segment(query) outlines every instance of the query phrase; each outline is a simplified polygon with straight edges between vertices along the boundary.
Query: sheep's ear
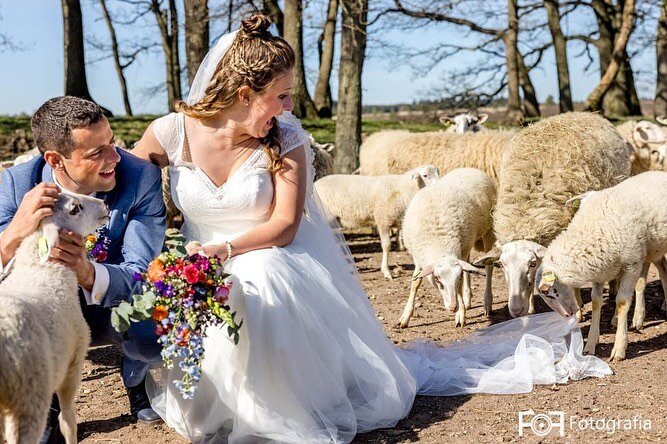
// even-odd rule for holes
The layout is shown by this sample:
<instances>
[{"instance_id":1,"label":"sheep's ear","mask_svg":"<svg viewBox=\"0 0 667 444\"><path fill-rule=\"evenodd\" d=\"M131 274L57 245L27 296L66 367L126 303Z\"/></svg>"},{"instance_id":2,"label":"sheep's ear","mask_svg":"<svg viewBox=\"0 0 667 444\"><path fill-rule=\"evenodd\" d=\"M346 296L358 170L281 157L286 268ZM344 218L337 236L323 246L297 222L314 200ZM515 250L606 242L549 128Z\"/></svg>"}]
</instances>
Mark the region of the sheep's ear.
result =
<instances>
[{"instance_id":1,"label":"sheep's ear","mask_svg":"<svg viewBox=\"0 0 667 444\"><path fill-rule=\"evenodd\" d=\"M464 272L466 272L483 276L486 276L486 273L477 268L465 261L461 260L459 260L459 264Z\"/></svg>"},{"instance_id":2,"label":"sheep's ear","mask_svg":"<svg viewBox=\"0 0 667 444\"><path fill-rule=\"evenodd\" d=\"M483 267L487 265L491 265L500 259L500 251L498 247L494 247L494 248L478 259L472 263L473 266L478 267Z\"/></svg>"},{"instance_id":3,"label":"sheep's ear","mask_svg":"<svg viewBox=\"0 0 667 444\"><path fill-rule=\"evenodd\" d=\"M422 268L420 272L414 279L423 278L429 275L433 274L434 270L434 266L433 265L429 265L423 268Z\"/></svg>"},{"instance_id":4,"label":"sheep's ear","mask_svg":"<svg viewBox=\"0 0 667 444\"><path fill-rule=\"evenodd\" d=\"M448 126L452 124L453 122L452 117L450 116L442 116L439 118L439 122L446 126Z\"/></svg>"},{"instance_id":5,"label":"sheep's ear","mask_svg":"<svg viewBox=\"0 0 667 444\"><path fill-rule=\"evenodd\" d=\"M323 146L325 147L325 151L333 155L334 155L335 151L335 144L331 143L328 143Z\"/></svg>"},{"instance_id":6,"label":"sheep's ear","mask_svg":"<svg viewBox=\"0 0 667 444\"><path fill-rule=\"evenodd\" d=\"M51 251L58 241L59 237L59 232L57 226L51 223L47 223L42 225L42 236L39 237L38 242L38 249L40 261L40 264L43 264L47 262L50 256Z\"/></svg>"},{"instance_id":7,"label":"sheep's ear","mask_svg":"<svg viewBox=\"0 0 667 444\"><path fill-rule=\"evenodd\" d=\"M656 119L657 122L663 125L667 125L667 116L657 116Z\"/></svg>"},{"instance_id":8,"label":"sheep's ear","mask_svg":"<svg viewBox=\"0 0 667 444\"><path fill-rule=\"evenodd\" d=\"M536 244L536 246L534 250L534 253L537 258L537 259L542 260L547 250L547 248L539 244Z\"/></svg>"},{"instance_id":9,"label":"sheep's ear","mask_svg":"<svg viewBox=\"0 0 667 444\"><path fill-rule=\"evenodd\" d=\"M589 191L582 194L573 197L569 199L565 202L565 206L568 207L575 208L573 209L578 209L585 200L593 194L596 192L594 191Z\"/></svg>"},{"instance_id":10,"label":"sheep's ear","mask_svg":"<svg viewBox=\"0 0 667 444\"><path fill-rule=\"evenodd\" d=\"M483 124L488 118L488 114L484 113L478 113L476 117L477 117L478 121L477 123L479 124Z\"/></svg>"}]
</instances>

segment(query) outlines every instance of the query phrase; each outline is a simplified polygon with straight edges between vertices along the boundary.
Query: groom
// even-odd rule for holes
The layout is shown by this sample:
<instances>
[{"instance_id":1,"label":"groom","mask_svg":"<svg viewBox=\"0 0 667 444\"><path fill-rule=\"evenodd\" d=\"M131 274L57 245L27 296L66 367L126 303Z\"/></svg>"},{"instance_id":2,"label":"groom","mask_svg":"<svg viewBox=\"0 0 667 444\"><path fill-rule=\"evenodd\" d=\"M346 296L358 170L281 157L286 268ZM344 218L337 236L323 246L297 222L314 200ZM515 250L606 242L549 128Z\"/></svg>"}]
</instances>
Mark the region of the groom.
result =
<instances>
[{"instance_id":1,"label":"groom","mask_svg":"<svg viewBox=\"0 0 667 444\"><path fill-rule=\"evenodd\" d=\"M82 312L91 330L93 346L112 342L121 345L124 354L121 373L130 401L130 412L141 422L157 422L160 417L150 408L144 384L150 364L160 361L160 349L151 320L135 324L124 334L117 333L110 325L110 309L140 291L132 274L145 271L149 262L161 251L165 230L165 209L162 197L160 170L155 166L115 147L113 133L99 106L87 100L66 96L50 99L37 110L31 121L32 131L42 156L2 172L0 187L0 280L10 273L16 248L24 238L36 230L41 219L49 213L62 189L79 194L93 195L104 200L110 209L110 221L106 228L106 237L110 242L97 257L97 263L87 259L84 239L63 229L57 248L52 249L50 260L62 263L75 271L79 283ZM58 442L57 401L55 397L44 442Z\"/></svg>"}]
</instances>

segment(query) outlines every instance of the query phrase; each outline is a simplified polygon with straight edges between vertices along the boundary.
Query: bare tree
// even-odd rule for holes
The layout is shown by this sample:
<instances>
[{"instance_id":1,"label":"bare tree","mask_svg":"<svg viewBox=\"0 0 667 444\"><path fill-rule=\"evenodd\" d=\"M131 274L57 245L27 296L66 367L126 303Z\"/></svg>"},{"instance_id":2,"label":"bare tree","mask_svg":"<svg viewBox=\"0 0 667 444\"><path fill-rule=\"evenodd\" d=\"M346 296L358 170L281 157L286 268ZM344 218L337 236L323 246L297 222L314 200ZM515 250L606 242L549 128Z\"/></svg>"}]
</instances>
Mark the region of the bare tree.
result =
<instances>
[{"instance_id":1,"label":"bare tree","mask_svg":"<svg viewBox=\"0 0 667 444\"><path fill-rule=\"evenodd\" d=\"M109 30L111 42L111 47L114 63L119 80L126 114L129 116L133 115L128 93L127 82L124 73L124 69L129 65L124 65L121 61L118 42L113 22L111 17L105 0L98 0L103 12L103 16Z\"/></svg>"},{"instance_id":2,"label":"bare tree","mask_svg":"<svg viewBox=\"0 0 667 444\"><path fill-rule=\"evenodd\" d=\"M560 27L560 23L559 0L544 0L543 3L547 13L548 23L549 28L552 38L555 55L557 72L559 91L559 108L561 113L573 110L567 54L567 43Z\"/></svg>"},{"instance_id":3,"label":"bare tree","mask_svg":"<svg viewBox=\"0 0 667 444\"><path fill-rule=\"evenodd\" d=\"M654 103L654 116L663 116L667 115L667 0L664 0L661 6L657 29L656 46L657 69L656 88Z\"/></svg>"},{"instance_id":4,"label":"bare tree","mask_svg":"<svg viewBox=\"0 0 667 444\"><path fill-rule=\"evenodd\" d=\"M166 65L166 78L168 102L168 110L173 111L175 101L182 99L181 84L181 71L179 59L178 34L178 18L175 0L168 0L168 6L162 9L163 0L150 0L150 9L156 17L161 36Z\"/></svg>"},{"instance_id":5,"label":"bare tree","mask_svg":"<svg viewBox=\"0 0 667 444\"><path fill-rule=\"evenodd\" d=\"M198 68L208 51L210 35L209 28L209 21L208 0L184 0L185 18L185 44L187 69L189 84L192 84ZM233 6L232 0L229 4Z\"/></svg>"},{"instance_id":6,"label":"bare tree","mask_svg":"<svg viewBox=\"0 0 667 444\"><path fill-rule=\"evenodd\" d=\"M292 96L294 104L293 112L295 116L302 118L313 118L317 116L317 112L307 89L304 65L303 46L302 5L302 0L285 0L284 7L284 37L293 49L295 54L294 79L294 83L292 89Z\"/></svg>"},{"instance_id":7,"label":"bare tree","mask_svg":"<svg viewBox=\"0 0 667 444\"><path fill-rule=\"evenodd\" d=\"M351 173L358 167L359 147L361 143L361 125L362 97L361 78L365 56L366 44L366 32L368 8L368 0L341 0L342 16L341 45L340 56L337 118L335 139L337 150L335 161L335 170L340 173Z\"/></svg>"},{"instance_id":8,"label":"bare tree","mask_svg":"<svg viewBox=\"0 0 667 444\"><path fill-rule=\"evenodd\" d=\"M275 23L279 33L282 37L284 34L284 24L283 26L284 18L283 13L278 4L278 0L263 0L263 9L271 18L274 24Z\"/></svg>"},{"instance_id":9,"label":"bare tree","mask_svg":"<svg viewBox=\"0 0 667 444\"><path fill-rule=\"evenodd\" d=\"M319 117L327 118L332 116L332 95L330 85L330 79L333 65L335 40L336 20L338 12L338 0L329 0L327 16L323 29L323 31L318 40L319 68L318 77L313 100L318 113Z\"/></svg>"},{"instance_id":10,"label":"bare tree","mask_svg":"<svg viewBox=\"0 0 667 444\"><path fill-rule=\"evenodd\" d=\"M508 12L508 27L504 35L508 83L508 98L506 115L504 119L506 123L515 123L522 120L521 101L519 91L519 73L517 56L518 52L518 29L519 31L518 21L517 0L507 0Z\"/></svg>"},{"instance_id":11,"label":"bare tree","mask_svg":"<svg viewBox=\"0 0 667 444\"><path fill-rule=\"evenodd\" d=\"M633 22L635 14L634 7L634 0L625 0L622 13L622 20L620 28L615 40L611 59L607 68L601 78L599 83L592 93L588 97L585 105L585 109L591 111L597 111L602 109L602 102L605 95L612 85L627 54L626 47L633 28Z\"/></svg>"},{"instance_id":12,"label":"bare tree","mask_svg":"<svg viewBox=\"0 0 667 444\"><path fill-rule=\"evenodd\" d=\"M63 20L64 42L64 60L65 80L64 91L65 95L70 95L79 97L93 101L88 88L85 66L82 14L79 0L61 0ZM110 111L103 108L106 115L112 115Z\"/></svg>"}]
</instances>

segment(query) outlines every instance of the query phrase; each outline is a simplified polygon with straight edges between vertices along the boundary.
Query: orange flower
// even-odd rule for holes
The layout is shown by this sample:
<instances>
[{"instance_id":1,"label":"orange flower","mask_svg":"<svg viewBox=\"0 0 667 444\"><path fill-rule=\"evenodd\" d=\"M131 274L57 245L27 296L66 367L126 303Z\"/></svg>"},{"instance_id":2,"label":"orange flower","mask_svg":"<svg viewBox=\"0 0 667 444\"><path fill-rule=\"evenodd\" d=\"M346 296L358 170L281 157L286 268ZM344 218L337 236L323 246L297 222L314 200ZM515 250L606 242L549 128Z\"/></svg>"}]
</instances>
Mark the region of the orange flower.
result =
<instances>
[{"instance_id":1,"label":"orange flower","mask_svg":"<svg viewBox=\"0 0 667 444\"><path fill-rule=\"evenodd\" d=\"M156 258L149 265L147 272L147 277L151 282L155 282L159 281L165 277L166 273L164 268L164 264L160 260Z\"/></svg>"},{"instance_id":2,"label":"orange flower","mask_svg":"<svg viewBox=\"0 0 667 444\"><path fill-rule=\"evenodd\" d=\"M168 316L168 312L167 307L163 306L156 306L153 312L152 317L155 321L160 322L165 318Z\"/></svg>"}]
</instances>

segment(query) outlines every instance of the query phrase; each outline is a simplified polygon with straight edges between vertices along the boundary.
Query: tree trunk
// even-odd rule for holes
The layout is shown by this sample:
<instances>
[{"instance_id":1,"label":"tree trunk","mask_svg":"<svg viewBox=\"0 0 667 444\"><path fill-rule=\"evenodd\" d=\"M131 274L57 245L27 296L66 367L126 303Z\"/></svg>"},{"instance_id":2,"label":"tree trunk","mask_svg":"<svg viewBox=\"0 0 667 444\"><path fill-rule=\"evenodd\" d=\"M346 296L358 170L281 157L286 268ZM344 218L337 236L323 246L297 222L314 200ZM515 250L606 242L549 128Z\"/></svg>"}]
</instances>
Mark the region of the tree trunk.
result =
<instances>
[{"instance_id":1,"label":"tree trunk","mask_svg":"<svg viewBox=\"0 0 667 444\"><path fill-rule=\"evenodd\" d=\"M508 81L507 87L508 91L507 111L503 121L508 124L514 124L522 120L521 104L519 88L518 49L518 23L517 0L508 0L508 28L504 37L506 48L506 58Z\"/></svg>"},{"instance_id":2,"label":"tree trunk","mask_svg":"<svg viewBox=\"0 0 667 444\"><path fill-rule=\"evenodd\" d=\"M566 41L561 30L560 23L559 4L559 0L544 0L544 5L547 12L548 24L552 38L554 49L556 62L559 91L559 108L561 113L573 111L573 107L570 83Z\"/></svg>"},{"instance_id":3,"label":"tree trunk","mask_svg":"<svg viewBox=\"0 0 667 444\"><path fill-rule=\"evenodd\" d=\"M163 50L165 55L167 92L168 107L169 111L173 111L175 101L182 98L180 81L181 81L179 56L178 45L178 26L176 5L174 0L169 0L169 9L160 9L160 4L159 0L151 0L151 10L155 14L162 39Z\"/></svg>"},{"instance_id":4,"label":"tree trunk","mask_svg":"<svg viewBox=\"0 0 667 444\"><path fill-rule=\"evenodd\" d=\"M541 116L539 105L534 87L529 75L529 71L525 64L523 57L518 50L517 52L517 58L519 74L519 81L523 94L522 111L526 117L539 117Z\"/></svg>"},{"instance_id":5,"label":"tree trunk","mask_svg":"<svg viewBox=\"0 0 667 444\"><path fill-rule=\"evenodd\" d=\"M627 58L626 48L633 26L634 12L634 0L626 0L623 7L622 17L622 21L619 32L615 40L612 58L607 69L602 76L598 85L589 96L584 109L591 111L596 111L601 110L603 98L613 83L620 71L623 60Z\"/></svg>"},{"instance_id":6,"label":"tree trunk","mask_svg":"<svg viewBox=\"0 0 667 444\"><path fill-rule=\"evenodd\" d=\"M330 79L333 65L335 40L335 33L336 21L338 10L338 0L329 0L327 19L322 34L318 43L318 52L320 56L320 62L317 82L314 97L314 103L319 117L328 118L332 116L332 95L330 85Z\"/></svg>"},{"instance_id":7,"label":"tree trunk","mask_svg":"<svg viewBox=\"0 0 667 444\"><path fill-rule=\"evenodd\" d=\"M292 89L292 96L294 107L293 111L294 115L300 118L313 118L317 117L317 112L314 104L308 92L306 82L303 53L302 24L302 0L285 0L284 7L284 37L293 49L295 54L294 79L294 83Z\"/></svg>"},{"instance_id":8,"label":"tree trunk","mask_svg":"<svg viewBox=\"0 0 667 444\"><path fill-rule=\"evenodd\" d=\"M621 59L617 74L608 90L603 97L602 108L607 116L619 116L641 115L641 109L639 100L634 83L634 79L628 56L624 49L624 54ZM622 20L622 13L620 9L625 2L620 2L616 5L602 0L593 0L592 4L599 27L599 37L596 44L599 53L600 71L601 78L607 70L612 60L614 45L620 31Z\"/></svg>"},{"instance_id":9,"label":"tree trunk","mask_svg":"<svg viewBox=\"0 0 667 444\"><path fill-rule=\"evenodd\" d=\"M133 116L131 105L129 99L126 79L123 72L124 68L121 63L120 58L117 39L114 26L107 7L106 0L99 0L103 12L104 18L110 33L112 47L111 47L113 55L115 66L120 83L126 115Z\"/></svg>"},{"instance_id":10,"label":"tree trunk","mask_svg":"<svg viewBox=\"0 0 667 444\"><path fill-rule=\"evenodd\" d=\"M78 97L93 101L88 88L85 66L82 14L79 0L62 0L63 29L64 35L63 45L64 49L64 94ZM112 114L109 110L102 108L106 115L111 116Z\"/></svg>"},{"instance_id":11,"label":"tree trunk","mask_svg":"<svg viewBox=\"0 0 667 444\"><path fill-rule=\"evenodd\" d=\"M664 0L661 9L657 30L656 47L657 67L656 90L654 104L654 114L656 117L661 116L667 116L667 0Z\"/></svg>"},{"instance_id":12,"label":"tree trunk","mask_svg":"<svg viewBox=\"0 0 667 444\"><path fill-rule=\"evenodd\" d=\"M340 56L338 98L336 131L335 138L337 152L334 161L335 171L339 173L351 173L358 167L359 147L361 143L361 124L362 96L361 79L365 55L366 41L366 31L368 7L368 0L341 0L342 16L341 47Z\"/></svg>"},{"instance_id":13,"label":"tree trunk","mask_svg":"<svg viewBox=\"0 0 667 444\"><path fill-rule=\"evenodd\" d=\"M278 4L277 0L263 0L263 8L266 13L270 16L272 20L276 25L280 36L284 36L284 17L283 13Z\"/></svg>"},{"instance_id":14,"label":"tree trunk","mask_svg":"<svg viewBox=\"0 0 667 444\"><path fill-rule=\"evenodd\" d=\"M189 83L191 86L199 66L203 60L209 49L209 33L208 0L184 0L185 18L185 42L187 69Z\"/></svg>"}]
</instances>

